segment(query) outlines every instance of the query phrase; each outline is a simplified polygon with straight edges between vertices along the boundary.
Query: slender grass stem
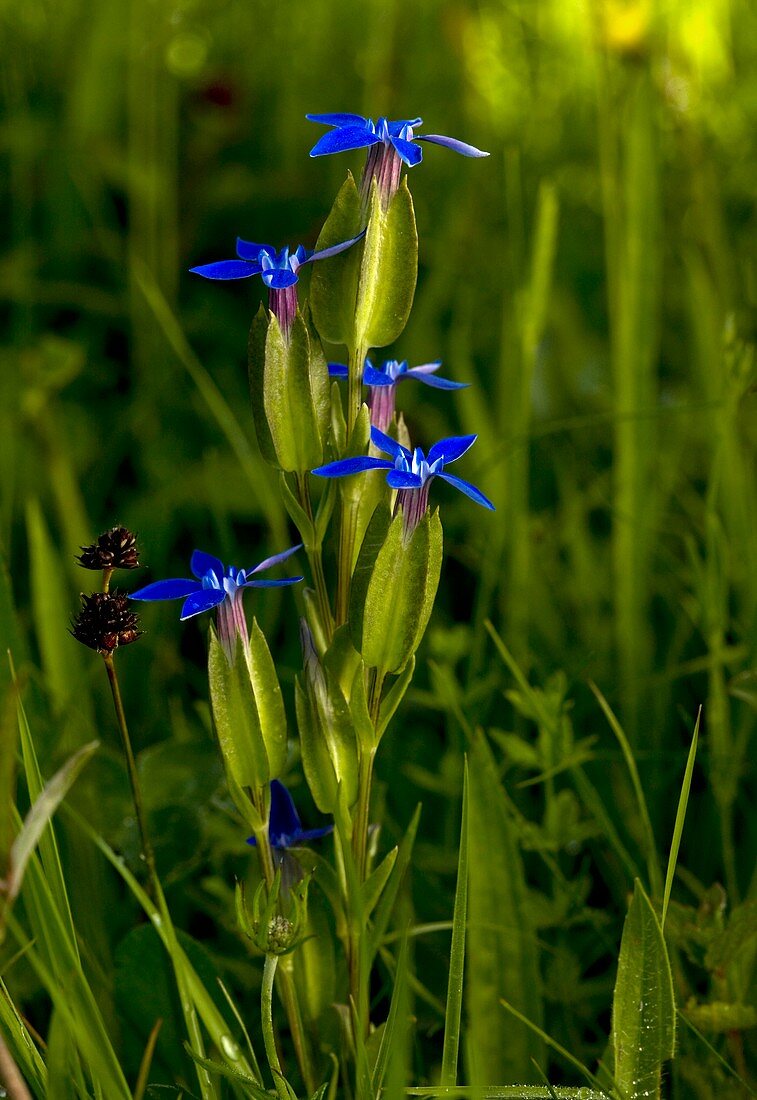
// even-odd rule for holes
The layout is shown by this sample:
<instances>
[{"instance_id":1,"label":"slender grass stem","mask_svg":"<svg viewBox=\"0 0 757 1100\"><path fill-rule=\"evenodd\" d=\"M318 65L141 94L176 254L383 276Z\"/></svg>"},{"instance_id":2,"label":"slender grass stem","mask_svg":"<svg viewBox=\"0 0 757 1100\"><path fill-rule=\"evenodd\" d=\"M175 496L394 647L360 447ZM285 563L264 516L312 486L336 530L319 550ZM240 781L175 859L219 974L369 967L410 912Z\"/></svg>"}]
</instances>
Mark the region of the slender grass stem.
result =
<instances>
[{"instance_id":1,"label":"slender grass stem","mask_svg":"<svg viewBox=\"0 0 757 1100\"><path fill-rule=\"evenodd\" d=\"M114 661L112 654L103 657L107 673L126 762L140 837L142 855L147 866L150 889L156 903L161 921L169 939L169 955L178 944L167 904L158 875L154 854L147 829L143 798ZM178 969L173 967L186 1028L193 1049L199 1056L204 1056L204 1042L200 1025L189 991ZM217 1094L207 1070L197 1064L197 1074L203 1100L214 1100Z\"/></svg>"}]
</instances>

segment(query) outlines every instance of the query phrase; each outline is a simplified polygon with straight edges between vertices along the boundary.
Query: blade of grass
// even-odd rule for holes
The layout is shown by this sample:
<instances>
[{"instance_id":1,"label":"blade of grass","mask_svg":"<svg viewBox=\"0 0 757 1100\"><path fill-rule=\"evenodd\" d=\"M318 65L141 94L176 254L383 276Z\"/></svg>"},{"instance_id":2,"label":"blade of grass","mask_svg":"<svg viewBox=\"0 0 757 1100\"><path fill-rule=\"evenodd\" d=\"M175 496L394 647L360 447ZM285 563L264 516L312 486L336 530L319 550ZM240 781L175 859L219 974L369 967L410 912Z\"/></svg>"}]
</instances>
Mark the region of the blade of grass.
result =
<instances>
[{"instance_id":1,"label":"blade of grass","mask_svg":"<svg viewBox=\"0 0 757 1100\"><path fill-rule=\"evenodd\" d=\"M394 977L394 984L389 1013L383 1031L372 1075L372 1083L373 1095L380 1095L396 1043L396 1032L402 1009L406 1008L408 965L408 939L404 935L400 945Z\"/></svg>"},{"instance_id":2,"label":"blade of grass","mask_svg":"<svg viewBox=\"0 0 757 1100\"><path fill-rule=\"evenodd\" d=\"M651 820L634 756L627 738L618 720L601 691L593 682L589 680L589 685L599 704L621 748L633 786L639 810L646 857L648 878L653 898L662 898L662 883Z\"/></svg>"},{"instance_id":3,"label":"blade of grass","mask_svg":"<svg viewBox=\"0 0 757 1100\"><path fill-rule=\"evenodd\" d=\"M696 720L682 785L677 811L669 855L663 897L661 919L661 927L663 931L680 847L680 843L683 831L697 749L701 714L701 707Z\"/></svg>"},{"instance_id":4,"label":"blade of grass","mask_svg":"<svg viewBox=\"0 0 757 1100\"><path fill-rule=\"evenodd\" d=\"M143 1100L144 1094L148 1084L149 1074L159 1034L163 1023L163 1019L158 1019L151 1030L142 1058L137 1079L135 1086L133 1100Z\"/></svg>"},{"instance_id":5,"label":"blade of grass","mask_svg":"<svg viewBox=\"0 0 757 1100\"><path fill-rule=\"evenodd\" d=\"M604 1090L595 1075L572 1054L537 1025L517 1010L514 1006L504 999L500 997L500 1004L510 1013L541 1038L543 1042L577 1069L598 1091L598 1095L610 1100L614 1098Z\"/></svg>"},{"instance_id":6,"label":"blade of grass","mask_svg":"<svg viewBox=\"0 0 757 1100\"><path fill-rule=\"evenodd\" d=\"M70 758L45 786L33 804L12 846L10 871L7 881L7 894L8 902L12 902L18 896L27 864L50 820L82 770L99 746L99 741L93 741L83 747Z\"/></svg>"},{"instance_id":7,"label":"blade of grass","mask_svg":"<svg viewBox=\"0 0 757 1100\"><path fill-rule=\"evenodd\" d=\"M253 1072L239 1045L231 1035L227 1024L175 936L175 932L166 928L162 915L132 874L103 838L78 814L67 805L64 810L103 854L125 882L155 928L169 955L173 966L185 989L213 1042L230 1068L253 1078Z\"/></svg>"},{"instance_id":8,"label":"blade of grass","mask_svg":"<svg viewBox=\"0 0 757 1100\"><path fill-rule=\"evenodd\" d=\"M468 806L469 792L468 765L466 759L464 771L462 814L455 899L454 904L448 987L446 1007L442 1065L440 1080L441 1085L455 1085L457 1077L464 979L465 946L468 896Z\"/></svg>"}]
</instances>

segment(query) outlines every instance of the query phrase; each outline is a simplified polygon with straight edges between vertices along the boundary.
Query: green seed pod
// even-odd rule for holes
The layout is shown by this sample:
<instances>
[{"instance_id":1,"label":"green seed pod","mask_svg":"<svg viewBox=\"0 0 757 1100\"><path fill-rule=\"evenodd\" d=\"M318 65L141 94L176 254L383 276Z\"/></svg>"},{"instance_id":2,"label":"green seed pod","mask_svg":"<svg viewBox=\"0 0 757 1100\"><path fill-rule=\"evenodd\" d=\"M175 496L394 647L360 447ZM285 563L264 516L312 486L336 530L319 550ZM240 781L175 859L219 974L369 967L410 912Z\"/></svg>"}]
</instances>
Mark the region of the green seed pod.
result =
<instances>
[{"instance_id":1,"label":"green seed pod","mask_svg":"<svg viewBox=\"0 0 757 1100\"><path fill-rule=\"evenodd\" d=\"M417 277L418 244L413 202L405 179L386 207L382 205L375 183L372 187L368 207L368 222L365 240L329 262L314 269L311 284L311 305L315 324L323 340L356 348L380 347L394 342L404 329L412 305ZM357 235L366 223L362 200L352 176L349 176L339 192L317 242L319 250Z\"/></svg>"},{"instance_id":2,"label":"green seed pod","mask_svg":"<svg viewBox=\"0 0 757 1100\"><path fill-rule=\"evenodd\" d=\"M231 662L211 626L208 670L212 712L225 765L238 787L257 790L282 773L286 762L287 746L286 717L281 692L272 658L265 637L253 619L248 652L239 639L237 643L235 659Z\"/></svg>"},{"instance_id":3,"label":"green seed pod","mask_svg":"<svg viewBox=\"0 0 757 1100\"><path fill-rule=\"evenodd\" d=\"M298 310L287 333L283 332L276 317L261 307L253 322L248 343L249 381L254 422L260 450L267 462L288 472L304 473L320 463L323 456L323 442L328 431L330 416L330 387L327 363L319 341L309 322L309 313Z\"/></svg>"},{"instance_id":4,"label":"green seed pod","mask_svg":"<svg viewBox=\"0 0 757 1100\"><path fill-rule=\"evenodd\" d=\"M438 511L424 515L407 538L403 530L403 516L399 514L389 521L388 509L380 506L374 514L361 547L353 577L350 611L350 626L353 642L368 667L376 668L381 675L401 672L419 646L430 616L440 577L443 536Z\"/></svg>"},{"instance_id":5,"label":"green seed pod","mask_svg":"<svg viewBox=\"0 0 757 1100\"><path fill-rule=\"evenodd\" d=\"M340 785L343 799L348 807L353 805L357 796L358 762L356 741L347 701L335 676L320 664L309 628L303 619L301 626L301 638L304 660L304 674L296 680L296 709L303 764L309 787L320 811L334 814Z\"/></svg>"}]
</instances>

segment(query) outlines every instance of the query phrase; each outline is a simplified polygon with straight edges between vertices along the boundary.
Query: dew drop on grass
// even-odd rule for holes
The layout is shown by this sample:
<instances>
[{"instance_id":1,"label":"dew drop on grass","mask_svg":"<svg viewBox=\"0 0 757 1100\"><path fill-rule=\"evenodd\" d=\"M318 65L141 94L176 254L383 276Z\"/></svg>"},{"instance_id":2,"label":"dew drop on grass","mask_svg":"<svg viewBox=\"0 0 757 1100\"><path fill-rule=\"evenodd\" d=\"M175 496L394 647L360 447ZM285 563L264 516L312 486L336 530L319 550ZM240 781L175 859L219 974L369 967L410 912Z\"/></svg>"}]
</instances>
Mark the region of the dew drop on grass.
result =
<instances>
[{"instance_id":1,"label":"dew drop on grass","mask_svg":"<svg viewBox=\"0 0 757 1100\"><path fill-rule=\"evenodd\" d=\"M222 1035L220 1038L220 1045L223 1052L224 1056L231 1060L236 1061L239 1059L239 1048L235 1041L228 1035Z\"/></svg>"}]
</instances>

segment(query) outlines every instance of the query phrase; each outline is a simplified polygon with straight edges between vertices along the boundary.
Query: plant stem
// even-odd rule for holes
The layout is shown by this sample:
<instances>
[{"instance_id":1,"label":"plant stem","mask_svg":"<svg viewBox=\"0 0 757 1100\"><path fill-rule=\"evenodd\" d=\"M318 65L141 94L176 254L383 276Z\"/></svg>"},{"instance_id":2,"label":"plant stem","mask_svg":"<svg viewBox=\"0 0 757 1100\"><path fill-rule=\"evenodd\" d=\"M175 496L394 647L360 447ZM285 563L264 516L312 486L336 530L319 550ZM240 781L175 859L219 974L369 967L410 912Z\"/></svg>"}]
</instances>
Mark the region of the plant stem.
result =
<instances>
[{"instance_id":1,"label":"plant stem","mask_svg":"<svg viewBox=\"0 0 757 1100\"><path fill-rule=\"evenodd\" d=\"M334 621L331 609L323 566L322 551L321 545L310 547L305 540L305 549L310 567L315 589L322 629L328 643L330 643L334 629ZM310 522L314 525L314 517L307 475L296 473L295 477L298 499Z\"/></svg>"},{"instance_id":2,"label":"plant stem","mask_svg":"<svg viewBox=\"0 0 757 1100\"><path fill-rule=\"evenodd\" d=\"M298 1064L306 1090L310 1095L315 1091L316 1085L310 1050L299 1005L297 990L293 980L292 963L286 968L282 967L279 973L279 991L286 1014ZM268 890L272 888L275 876L275 866L268 833L268 812L262 813L263 806L258 804L261 800L252 798L259 816L265 823L262 829L254 830L261 871Z\"/></svg>"},{"instance_id":3,"label":"plant stem","mask_svg":"<svg viewBox=\"0 0 757 1100\"><path fill-rule=\"evenodd\" d=\"M288 1095L277 1050L273 1026L273 989L278 960L276 955L266 955L265 959L261 991L261 1020L264 1044L266 1055L273 1078L277 1093L282 1100L287 1100Z\"/></svg>"},{"instance_id":4,"label":"plant stem","mask_svg":"<svg viewBox=\"0 0 757 1100\"><path fill-rule=\"evenodd\" d=\"M5 1087L6 1095L12 1100L32 1100L31 1094L27 1088L20 1072L4 1040L0 1034L0 1077Z\"/></svg>"},{"instance_id":5,"label":"plant stem","mask_svg":"<svg viewBox=\"0 0 757 1100\"><path fill-rule=\"evenodd\" d=\"M157 871L154 854L147 830L143 799L113 656L112 654L103 657L107 673L126 762L140 837L142 854L147 866L150 888L155 900L162 923L170 942L169 955L173 958L172 948L178 948L178 942ZM185 982L178 967L173 966L185 1023L192 1048L199 1056L204 1056L204 1043L195 1008ZM213 1100L217 1094L207 1070L197 1064L197 1073L203 1100Z\"/></svg>"},{"instance_id":6,"label":"plant stem","mask_svg":"<svg viewBox=\"0 0 757 1100\"><path fill-rule=\"evenodd\" d=\"M157 902L161 893L156 868L153 849L147 832L144 808L135 759L133 752L117 675L112 654L103 657L107 673L126 762L140 838L142 853L147 866L151 889Z\"/></svg>"}]
</instances>

